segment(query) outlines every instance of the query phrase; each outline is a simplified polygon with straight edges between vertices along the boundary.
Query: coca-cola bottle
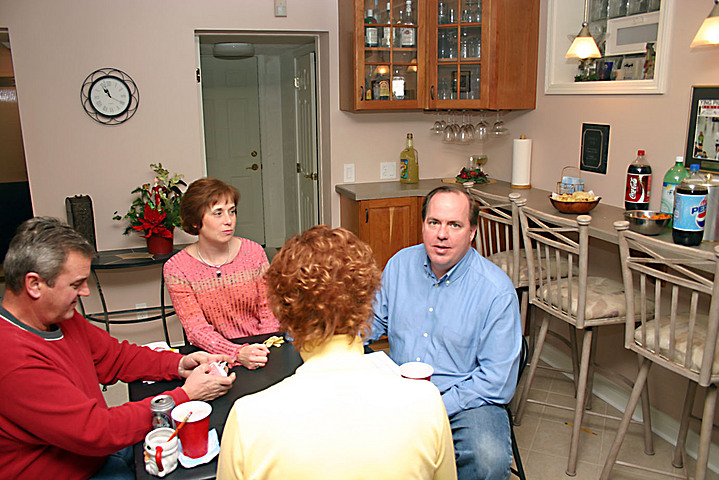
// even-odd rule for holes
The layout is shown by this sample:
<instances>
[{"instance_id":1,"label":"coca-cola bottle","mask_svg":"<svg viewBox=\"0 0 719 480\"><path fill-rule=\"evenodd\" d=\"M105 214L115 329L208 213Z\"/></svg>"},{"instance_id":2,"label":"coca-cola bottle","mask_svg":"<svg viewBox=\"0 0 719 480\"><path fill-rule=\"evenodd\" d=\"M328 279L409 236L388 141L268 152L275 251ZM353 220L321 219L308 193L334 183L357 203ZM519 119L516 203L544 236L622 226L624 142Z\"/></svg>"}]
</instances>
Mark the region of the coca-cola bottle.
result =
<instances>
[{"instance_id":1,"label":"coca-cola bottle","mask_svg":"<svg viewBox=\"0 0 719 480\"><path fill-rule=\"evenodd\" d=\"M644 150L638 150L636 160L629 165L627 173L625 199L625 210L648 210L649 206L651 191L651 168L646 159Z\"/></svg>"}]
</instances>

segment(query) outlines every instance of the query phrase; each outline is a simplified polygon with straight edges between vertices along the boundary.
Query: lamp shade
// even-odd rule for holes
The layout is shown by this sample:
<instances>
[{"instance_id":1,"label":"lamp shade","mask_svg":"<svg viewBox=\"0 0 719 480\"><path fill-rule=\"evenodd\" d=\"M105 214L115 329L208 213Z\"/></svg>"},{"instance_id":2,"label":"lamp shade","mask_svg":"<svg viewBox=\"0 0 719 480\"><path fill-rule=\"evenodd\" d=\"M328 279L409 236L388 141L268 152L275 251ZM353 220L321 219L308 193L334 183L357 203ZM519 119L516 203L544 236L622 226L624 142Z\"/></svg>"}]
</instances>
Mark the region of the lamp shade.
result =
<instances>
[{"instance_id":1,"label":"lamp shade","mask_svg":"<svg viewBox=\"0 0 719 480\"><path fill-rule=\"evenodd\" d=\"M244 58L253 57L255 53L255 49L253 44L249 43L230 42L228 43L218 43L213 45L213 56L221 58Z\"/></svg>"},{"instance_id":2,"label":"lamp shade","mask_svg":"<svg viewBox=\"0 0 719 480\"><path fill-rule=\"evenodd\" d=\"M703 22L699 30L690 45L692 48L700 46L719 45L719 4L715 0L715 4L708 17Z\"/></svg>"},{"instance_id":3,"label":"lamp shade","mask_svg":"<svg viewBox=\"0 0 719 480\"><path fill-rule=\"evenodd\" d=\"M601 58L601 54L594 39L588 29L588 24L584 22L581 29L566 54L564 58L577 58L581 59L592 58Z\"/></svg>"}]
</instances>

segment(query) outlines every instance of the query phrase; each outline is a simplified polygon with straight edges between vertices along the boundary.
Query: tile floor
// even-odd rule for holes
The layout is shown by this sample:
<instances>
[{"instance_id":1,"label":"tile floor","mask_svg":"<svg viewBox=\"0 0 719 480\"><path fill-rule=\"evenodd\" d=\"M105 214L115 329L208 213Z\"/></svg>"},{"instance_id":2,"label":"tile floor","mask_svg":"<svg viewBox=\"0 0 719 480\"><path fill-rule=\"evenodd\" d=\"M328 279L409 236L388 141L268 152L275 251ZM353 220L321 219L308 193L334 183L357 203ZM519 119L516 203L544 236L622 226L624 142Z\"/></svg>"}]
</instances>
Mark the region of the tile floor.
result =
<instances>
[{"instance_id":1,"label":"tile floor","mask_svg":"<svg viewBox=\"0 0 719 480\"><path fill-rule=\"evenodd\" d=\"M573 412L535 404L528 403L522 424L514 427L519 449L527 478L531 480L567 480L573 478L565 475L571 432L571 427L564 422L573 422ZM591 432L581 432L576 480L598 479L618 426L619 421L588 415L583 422L583 428ZM685 475L684 470L672 468L673 446L656 435L653 436L655 456L644 455L642 425L632 423L619 454L619 460L629 461L654 469ZM573 383L567 376L539 368L537 372L529 398L574 407ZM658 479L669 477L616 465L612 471L611 480ZM599 413L621 416L620 412L594 395L592 409ZM686 461L692 479L694 475L695 461L690 456ZM708 470L707 479L719 480L718 474Z\"/></svg>"}]
</instances>

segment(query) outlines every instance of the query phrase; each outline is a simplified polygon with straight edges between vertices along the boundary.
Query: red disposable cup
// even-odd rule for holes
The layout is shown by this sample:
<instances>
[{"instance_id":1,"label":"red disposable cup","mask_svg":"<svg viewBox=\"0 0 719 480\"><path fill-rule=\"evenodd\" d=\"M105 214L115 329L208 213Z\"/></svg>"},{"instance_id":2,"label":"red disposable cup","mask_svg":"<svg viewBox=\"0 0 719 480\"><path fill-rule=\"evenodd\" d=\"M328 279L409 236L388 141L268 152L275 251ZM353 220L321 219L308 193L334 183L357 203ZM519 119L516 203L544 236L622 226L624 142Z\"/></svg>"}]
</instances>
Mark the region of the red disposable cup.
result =
<instances>
[{"instance_id":1,"label":"red disposable cup","mask_svg":"<svg viewBox=\"0 0 719 480\"><path fill-rule=\"evenodd\" d=\"M208 452L209 419L212 408L210 404L200 401L190 401L177 406L172 410L171 415L176 424L179 425L191 411L192 413L186 424L179 430L178 434L184 455L191 458L199 458L203 456Z\"/></svg>"},{"instance_id":2,"label":"red disposable cup","mask_svg":"<svg viewBox=\"0 0 719 480\"><path fill-rule=\"evenodd\" d=\"M429 365L425 363L421 362L410 362L400 365L400 373L402 377L410 379L423 380L429 381L433 372L433 368Z\"/></svg>"}]
</instances>

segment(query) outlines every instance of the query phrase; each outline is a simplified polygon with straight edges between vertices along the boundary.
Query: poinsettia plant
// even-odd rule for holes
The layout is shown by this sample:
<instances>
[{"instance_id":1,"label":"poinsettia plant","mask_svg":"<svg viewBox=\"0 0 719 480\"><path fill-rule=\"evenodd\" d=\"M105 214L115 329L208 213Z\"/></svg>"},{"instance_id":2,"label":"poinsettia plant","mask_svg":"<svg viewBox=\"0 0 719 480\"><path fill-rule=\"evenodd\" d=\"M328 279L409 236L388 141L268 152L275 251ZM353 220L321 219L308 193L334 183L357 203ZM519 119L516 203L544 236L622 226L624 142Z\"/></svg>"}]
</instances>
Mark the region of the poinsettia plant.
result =
<instances>
[{"instance_id":1,"label":"poinsettia plant","mask_svg":"<svg viewBox=\"0 0 719 480\"><path fill-rule=\"evenodd\" d=\"M156 175L153 184L147 183L136 188L130 193L139 195L131 204L128 212L122 218L116 210L113 219L118 221L127 220L129 224L123 234L127 234L133 231L142 232L142 236L147 238L153 235L157 235L167 238L172 238L174 228L181 226L180 206L182 195L181 186L187 186L180 174L171 174L159 164L149 164Z\"/></svg>"}]
</instances>

